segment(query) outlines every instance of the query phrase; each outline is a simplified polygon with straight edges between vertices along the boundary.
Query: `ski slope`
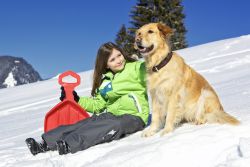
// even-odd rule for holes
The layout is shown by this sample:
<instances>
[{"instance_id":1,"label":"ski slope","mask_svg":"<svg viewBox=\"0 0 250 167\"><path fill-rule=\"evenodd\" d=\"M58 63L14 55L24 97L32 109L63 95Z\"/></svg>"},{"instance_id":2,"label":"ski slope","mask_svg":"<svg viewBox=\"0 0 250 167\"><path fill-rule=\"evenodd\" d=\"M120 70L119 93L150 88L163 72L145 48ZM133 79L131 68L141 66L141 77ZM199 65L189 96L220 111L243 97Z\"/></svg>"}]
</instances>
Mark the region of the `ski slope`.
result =
<instances>
[{"instance_id":1,"label":"ski slope","mask_svg":"<svg viewBox=\"0 0 250 167\"><path fill-rule=\"evenodd\" d=\"M59 102L60 91L60 87L57 82L57 78L25 85L0 90L0 167L34 167L38 166L54 167L56 166L75 167L161 167L165 166L174 167L250 167L250 35L239 37L210 43L177 51L186 61L190 65L204 76L211 84L215 88L226 111L240 120L241 124L237 126L210 124L200 125L184 124L173 132L162 137L158 134L149 138L140 138L141 131L120 140L95 146L81 152L59 156L57 152L50 152L39 154L36 157L31 155L24 142L25 138L32 137L39 139L43 131L43 123L45 114L55 105ZM81 96L89 96L91 88L92 71L80 72L82 83L76 90Z\"/></svg>"}]
</instances>

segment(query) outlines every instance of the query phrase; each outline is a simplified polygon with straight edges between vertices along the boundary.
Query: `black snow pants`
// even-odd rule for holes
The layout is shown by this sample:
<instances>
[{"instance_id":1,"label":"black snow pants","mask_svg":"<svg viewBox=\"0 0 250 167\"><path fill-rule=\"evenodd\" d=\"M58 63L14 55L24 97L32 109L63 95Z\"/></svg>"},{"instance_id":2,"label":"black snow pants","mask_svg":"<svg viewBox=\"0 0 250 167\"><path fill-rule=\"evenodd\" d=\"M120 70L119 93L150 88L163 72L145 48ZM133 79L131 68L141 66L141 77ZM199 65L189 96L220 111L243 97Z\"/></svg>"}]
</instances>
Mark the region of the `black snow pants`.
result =
<instances>
[{"instance_id":1,"label":"black snow pants","mask_svg":"<svg viewBox=\"0 0 250 167\"><path fill-rule=\"evenodd\" d=\"M56 141L61 140L65 141L69 145L71 153L74 153L81 150L84 150L90 147L101 143L108 142L119 139L123 137L127 134L133 133L143 129L145 125L141 118L136 116L126 114L120 116L116 116L110 113L105 113L98 115L94 115L91 117L87 118L72 125L66 125L60 126L54 129L43 134L42 137L46 142L48 146L51 150L56 150Z\"/></svg>"}]
</instances>

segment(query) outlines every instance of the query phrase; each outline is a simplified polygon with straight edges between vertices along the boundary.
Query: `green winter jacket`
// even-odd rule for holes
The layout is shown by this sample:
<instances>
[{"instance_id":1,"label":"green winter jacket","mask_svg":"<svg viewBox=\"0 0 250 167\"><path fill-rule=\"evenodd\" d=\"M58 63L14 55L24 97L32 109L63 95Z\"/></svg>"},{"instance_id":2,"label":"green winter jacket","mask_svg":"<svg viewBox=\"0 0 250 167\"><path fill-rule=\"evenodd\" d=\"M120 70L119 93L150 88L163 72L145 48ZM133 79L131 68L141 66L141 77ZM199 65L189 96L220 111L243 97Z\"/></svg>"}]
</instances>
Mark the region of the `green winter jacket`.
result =
<instances>
[{"instance_id":1,"label":"green winter jacket","mask_svg":"<svg viewBox=\"0 0 250 167\"><path fill-rule=\"evenodd\" d=\"M117 72L114 76L112 72L108 72L104 75L103 80L101 86L98 88L96 97L81 97L78 103L87 111L93 113L100 113L106 111L116 115L130 114L133 115L138 116L143 120L145 124L147 124L149 113L149 107L146 86L146 76L145 63L140 61L135 62L127 62L123 70L119 72Z\"/></svg>"}]
</instances>

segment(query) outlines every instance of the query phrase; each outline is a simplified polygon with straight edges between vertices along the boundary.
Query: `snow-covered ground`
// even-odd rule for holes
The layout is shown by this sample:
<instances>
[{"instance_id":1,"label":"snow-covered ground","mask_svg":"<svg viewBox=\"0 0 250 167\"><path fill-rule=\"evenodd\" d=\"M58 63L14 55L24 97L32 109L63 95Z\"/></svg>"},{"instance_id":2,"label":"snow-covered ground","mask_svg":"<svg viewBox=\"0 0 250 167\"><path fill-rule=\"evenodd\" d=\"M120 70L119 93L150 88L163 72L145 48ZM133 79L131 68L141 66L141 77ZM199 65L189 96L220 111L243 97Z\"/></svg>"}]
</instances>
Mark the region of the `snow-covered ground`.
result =
<instances>
[{"instance_id":1,"label":"snow-covered ground","mask_svg":"<svg viewBox=\"0 0 250 167\"><path fill-rule=\"evenodd\" d=\"M92 167L161 167L165 166L174 167L250 167L250 35L224 40L206 44L178 51L192 67L201 73L213 86L217 92L226 111L237 118L241 121L241 125L236 126L212 124L198 125L185 124L178 128L172 133L162 137L158 134L149 138L140 138L141 131L120 140L95 146L83 151L78 152L74 154L59 156L57 152L49 152L32 156L25 145L24 140L28 137L34 137L38 140L43 132L43 123L45 114L55 105L59 102L60 88L55 77L49 80L21 86L4 89L0 89L0 166L5 167L14 166L18 167L27 166L41 166ZM82 84L77 89L79 94L85 96L89 96L91 87L92 71L81 72Z\"/></svg>"}]
</instances>

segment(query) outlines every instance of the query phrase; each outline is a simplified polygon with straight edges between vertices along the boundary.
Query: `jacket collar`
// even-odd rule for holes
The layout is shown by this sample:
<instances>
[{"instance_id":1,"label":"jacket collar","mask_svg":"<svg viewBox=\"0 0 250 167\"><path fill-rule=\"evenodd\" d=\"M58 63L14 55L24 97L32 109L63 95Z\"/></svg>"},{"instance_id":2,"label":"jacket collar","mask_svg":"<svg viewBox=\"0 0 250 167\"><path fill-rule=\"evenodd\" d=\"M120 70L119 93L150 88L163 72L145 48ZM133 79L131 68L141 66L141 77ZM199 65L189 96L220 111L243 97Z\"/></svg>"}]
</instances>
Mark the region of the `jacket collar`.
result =
<instances>
[{"instance_id":1,"label":"jacket collar","mask_svg":"<svg viewBox=\"0 0 250 167\"><path fill-rule=\"evenodd\" d=\"M102 74L102 80L106 79L104 78L111 79L115 76L114 75L111 71L106 72L108 73Z\"/></svg>"}]
</instances>

